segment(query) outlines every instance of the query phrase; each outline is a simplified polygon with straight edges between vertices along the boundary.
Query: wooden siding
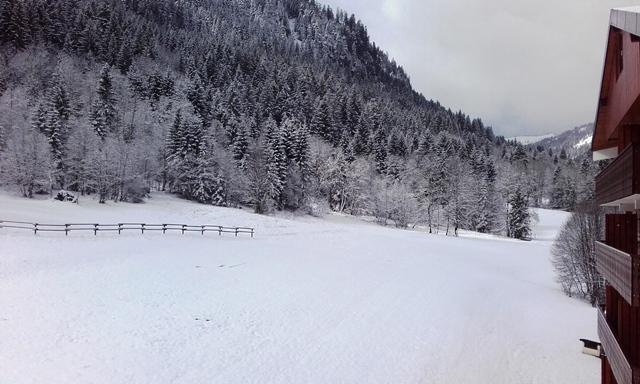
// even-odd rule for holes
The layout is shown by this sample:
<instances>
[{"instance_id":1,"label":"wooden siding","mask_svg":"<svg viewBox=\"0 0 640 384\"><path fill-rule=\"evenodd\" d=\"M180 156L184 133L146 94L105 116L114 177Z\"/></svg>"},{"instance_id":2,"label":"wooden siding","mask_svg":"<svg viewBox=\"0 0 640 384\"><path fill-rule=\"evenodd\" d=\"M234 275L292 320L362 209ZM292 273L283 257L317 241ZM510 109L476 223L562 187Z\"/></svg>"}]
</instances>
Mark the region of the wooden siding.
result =
<instances>
[{"instance_id":1,"label":"wooden siding","mask_svg":"<svg viewBox=\"0 0 640 384\"><path fill-rule=\"evenodd\" d=\"M598 334L609 364L618 384L634 384L639 383L637 374L634 381L634 373L630 364L623 352L602 310L598 310Z\"/></svg>"},{"instance_id":2,"label":"wooden siding","mask_svg":"<svg viewBox=\"0 0 640 384\"><path fill-rule=\"evenodd\" d=\"M640 115L637 111L640 92L640 45L636 36L614 27L610 27L596 120L592 150L600 150L617 146L618 133L616 129L623 124L636 123L640 122Z\"/></svg>"},{"instance_id":3,"label":"wooden siding","mask_svg":"<svg viewBox=\"0 0 640 384\"><path fill-rule=\"evenodd\" d=\"M601 205L609 203L635 194L640 193L640 144L633 144L627 146L613 162L612 162L596 176L595 181L596 202Z\"/></svg>"},{"instance_id":4,"label":"wooden siding","mask_svg":"<svg viewBox=\"0 0 640 384\"><path fill-rule=\"evenodd\" d=\"M606 244L628 254L638 254L638 215L631 213L625 213L623 214L609 214L605 215L605 228Z\"/></svg>"},{"instance_id":5,"label":"wooden siding","mask_svg":"<svg viewBox=\"0 0 640 384\"><path fill-rule=\"evenodd\" d=\"M596 266L601 275L610 283L630 305L640 305L637 288L634 284L638 277L633 275L633 264L631 255L600 242L596 242Z\"/></svg>"}]
</instances>

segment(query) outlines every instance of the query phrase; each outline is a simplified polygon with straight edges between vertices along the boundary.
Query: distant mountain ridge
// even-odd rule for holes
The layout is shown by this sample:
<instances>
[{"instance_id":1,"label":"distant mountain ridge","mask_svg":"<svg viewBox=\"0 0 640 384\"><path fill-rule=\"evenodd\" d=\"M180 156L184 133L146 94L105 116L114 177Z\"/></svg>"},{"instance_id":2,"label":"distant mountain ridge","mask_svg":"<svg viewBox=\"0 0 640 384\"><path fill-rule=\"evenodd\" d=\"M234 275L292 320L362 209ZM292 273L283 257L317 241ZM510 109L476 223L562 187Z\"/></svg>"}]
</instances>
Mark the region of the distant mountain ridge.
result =
<instances>
[{"instance_id":1,"label":"distant mountain ridge","mask_svg":"<svg viewBox=\"0 0 640 384\"><path fill-rule=\"evenodd\" d=\"M554 134L544 134L546 135L528 136L518 136L509 138L509 140L515 141L521 144L526 145L533 144L548 138L555 136Z\"/></svg>"},{"instance_id":2,"label":"distant mountain ridge","mask_svg":"<svg viewBox=\"0 0 640 384\"><path fill-rule=\"evenodd\" d=\"M593 123L587 123L555 135L527 136L514 137L510 139L525 145L538 146L552 149L555 153L564 149L568 155L573 157L582 153L589 148L593 134Z\"/></svg>"}]
</instances>

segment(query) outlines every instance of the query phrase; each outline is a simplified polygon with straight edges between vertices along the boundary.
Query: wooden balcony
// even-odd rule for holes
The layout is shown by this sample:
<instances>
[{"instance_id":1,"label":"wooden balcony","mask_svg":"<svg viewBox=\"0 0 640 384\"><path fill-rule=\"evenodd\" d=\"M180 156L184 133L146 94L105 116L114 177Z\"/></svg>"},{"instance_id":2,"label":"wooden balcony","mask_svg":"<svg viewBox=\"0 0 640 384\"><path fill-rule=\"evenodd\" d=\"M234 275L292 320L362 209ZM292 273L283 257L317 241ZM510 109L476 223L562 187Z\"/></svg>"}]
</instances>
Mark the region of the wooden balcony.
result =
<instances>
[{"instance_id":1,"label":"wooden balcony","mask_svg":"<svg viewBox=\"0 0 640 384\"><path fill-rule=\"evenodd\" d=\"M616 159L597 175L595 180L596 202L600 205L604 205L621 200L636 194L640 194L640 145L628 145L619 155Z\"/></svg>"},{"instance_id":2,"label":"wooden balcony","mask_svg":"<svg viewBox=\"0 0 640 384\"><path fill-rule=\"evenodd\" d=\"M632 367L622 350L602 310L598 310L598 332L602 347L610 365L618 384L640 384L640 372L637 367Z\"/></svg>"},{"instance_id":3,"label":"wooden balcony","mask_svg":"<svg viewBox=\"0 0 640 384\"><path fill-rule=\"evenodd\" d=\"M615 248L600 242L596 242L596 267L598 271L618 292L631 306L640 306L640 263L637 256L632 256Z\"/></svg>"}]
</instances>

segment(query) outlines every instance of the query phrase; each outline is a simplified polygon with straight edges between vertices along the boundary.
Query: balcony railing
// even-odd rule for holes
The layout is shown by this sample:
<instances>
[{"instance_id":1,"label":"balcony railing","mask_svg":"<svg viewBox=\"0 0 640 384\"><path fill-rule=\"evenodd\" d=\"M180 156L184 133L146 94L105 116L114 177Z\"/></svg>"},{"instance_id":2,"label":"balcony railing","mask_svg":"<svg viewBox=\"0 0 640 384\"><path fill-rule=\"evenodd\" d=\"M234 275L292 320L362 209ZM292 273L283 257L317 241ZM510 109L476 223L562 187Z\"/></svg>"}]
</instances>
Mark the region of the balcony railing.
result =
<instances>
[{"instance_id":1,"label":"balcony railing","mask_svg":"<svg viewBox=\"0 0 640 384\"><path fill-rule=\"evenodd\" d=\"M600 242L596 242L596 267L598 271L618 292L630 305L635 306L640 305L640 263L636 257Z\"/></svg>"},{"instance_id":2,"label":"balcony railing","mask_svg":"<svg viewBox=\"0 0 640 384\"><path fill-rule=\"evenodd\" d=\"M618 384L636 384L640 383L640 377L638 369L632 367L624 354L602 310L598 310L598 332L601 343L614 375Z\"/></svg>"},{"instance_id":3,"label":"balcony railing","mask_svg":"<svg viewBox=\"0 0 640 384\"><path fill-rule=\"evenodd\" d=\"M616 159L597 175L595 180L596 202L600 205L610 203L632 195L640 193L640 145L630 145L619 154Z\"/></svg>"}]
</instances>

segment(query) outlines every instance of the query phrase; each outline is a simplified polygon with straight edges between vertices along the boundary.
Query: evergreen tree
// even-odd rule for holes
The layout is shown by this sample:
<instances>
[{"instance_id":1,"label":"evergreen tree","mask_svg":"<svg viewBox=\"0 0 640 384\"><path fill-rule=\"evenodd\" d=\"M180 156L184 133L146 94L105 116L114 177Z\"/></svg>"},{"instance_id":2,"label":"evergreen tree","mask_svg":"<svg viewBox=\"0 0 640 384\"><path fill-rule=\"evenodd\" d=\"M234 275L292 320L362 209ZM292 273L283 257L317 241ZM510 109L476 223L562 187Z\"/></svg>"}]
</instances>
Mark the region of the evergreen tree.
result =
<instances>
[{"instance_id":1,"label":"evergreen tree","mask_svg":"<svg viewBox=\"0 0 640 384\"><path fill-rule=\"evenodd\" d=\"M116 102L114 94L112 79L109 66L104 66L101 72L99 79L96 99L93 104L91 112L91 123L97 135L104 140L108 133L115 130L117 121Z\"/></svg>"},{"instance_id":2,"label":"evergreen tree","mask_svg":"<svg viewBox=\"0 0 640 384\"><path fill-rule=\"evenodd\" d=\"M563 160L567 160L568 157L565 149L563 148L562 147L560 154L560 159Z\"/></svg>"},{"instance_id":3,"label":"evergreen tree","mask_svg":"<svg viewBox=\"0 0 640 384\"><path fill-rule=\"evenodd\" d=\"M55 178L60 187L64 182L64 175L65 169L64 160L66 153L66 144L68 133L68 124L71 112L70 103L66 90L64 86L57 75L54 75L47 90L46 90L43 101L36 110L35 115L32 120L34 127L44 134L48 141L53 162Z\"/></svg>"},{"instance_id":4,"label":"evergreen tree","mask_svg":"<svg viewBox=\"0 0 640 384\"><path fill-rule=\"evenodd\" d=\"M176 186L179 193L186 198L202 203L223 206L227 204L226 187L226 183L223 177L218 174L215 163L204 157L194 157L189 154L179 165L178 169Z\"/></svg>"},{"instance_id":5,"label":"evergreen tree","mask_svg":"<svg viewBox=\"0 0 640 384\"><path fill-rule=\"evenodd\" d=\"M370 141L370 134L367 127L363 122L359 122L356 127L356 133L351 143L355 155L359 156L363 156L369 154L371 150Z\"/></svg>"},{"instance_id":6,"label":"evergreen tree","mask_svg":"<svg viewBox=\"0 0 640 384\"><path fill-rule=\"evenodd\" d=\"M405 143L398 132L394 131L391 135L389 141L389 151L388 149L389 154L401 157L405 156L407 152L406 144Z\"/></svg>"},{"instance_id":7,"label":"evergreen tree","mask_svg":"<svg viewBox=\"0 0 640 384\"><path fill-rule=\"evenodd\" d=\"M387 152L386 137L383 130L379 129L376 133L374 137L374 158L377 172L383 174L387 169Z\"/></svg>"},{"instance_id":8,"label":"evergreen tree","mask_svg":"<svg viewBox=\"0 0 640 384\"><path fill-rule=\"evenodd\" d=\"M185 133L183 129L182 121L181 110L178 110L175 117L173 124L168 135L166 144L167 148L167 152L169 159L180 159L185 157L187 153L186 144L186 138Z\"/></svg>"},{"instance_id":9,"label":"evergreen tree","mask_svg":"<svg viewBox=\"0 0 640 384\"><path fill-rule=\"evenodd\" d=\"M244 127L242 127L237 134L233 143L233 149L232 147L233 156L236 161L242 167L244 167L245 163L244 161L247 154L248 149L249 145L248 139L246 131Z\"/></svg>"},{"instance_id":10,"label":"evergreen tree","mask_svg":"<svg viewBox=\"0 0 640 384\"><path fill-rule=\"evenodd\" d=\"M194 112L200 119L205 127L207 127L211 120L211 106L212 100L211 93L207 89L203 81L199 75L196 75L190 84L187 93L187 100L192 104Z\"/></svg>"},{"instance_id":11,"label":"evergreen tree","mask_svg":"<svg viewBox=\"0 0 640 384\"><path fill-rule=\"evenodd\" d=\"M266 141L267 145L266 168L271 198L275 203L278 208L282 208L283 200L283 193L286 185L287 171L287 158L282 136L282 132L273 120L269 119L266 124Z\"/></svg>"},{"instance_id":12,"label":"evergreen tree","mask_svg":"<svg viewBox=\"0 0 640 384\"><path fill-rule=\"evenodd\" d=\"M18 49L24 49L31 41L31 33L27 13L23 0L3 0L0 4L0 44L11 44Z\"/></svg>"},{"instance_id":13,"label":"evergreen tree","mask_svg":"<svg viewBox=\"0 0 640 384\"><path fill-rule=\"evenodd\" d=\"M509 196L509 208L507 222L507 233L509 237L522 240L531 240L530 216L527 199L519 187Z\"/></svg>"},{"instance_id":14,"label":"evergreen tree","mask_svg":"<svg viewBox=\"0 0 640 384\"><path fill-rule=\"evenodd\" d=\"M129 40L125 39L121 45L120 50L116 59L116 65L122 75L126 75L133 62L133 53L132 53Z\"/></svg>"},{"instance_id":15,"label":"evergreen tree","mask_svg":"<svg viewBox=\"0 0 640 384\"><path fill-rule=\"evenodd\" d=\"M312 129L312 133L317 134L329 141L335 144L335 138L333 134L332 123L330 117L329 107L326 98L322 98L319 102L316 107L314 112L311 124Z\"/></svg>"}]
</instances>

